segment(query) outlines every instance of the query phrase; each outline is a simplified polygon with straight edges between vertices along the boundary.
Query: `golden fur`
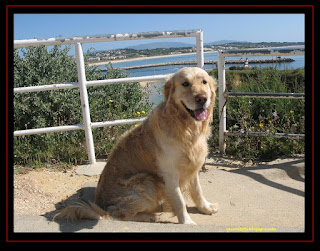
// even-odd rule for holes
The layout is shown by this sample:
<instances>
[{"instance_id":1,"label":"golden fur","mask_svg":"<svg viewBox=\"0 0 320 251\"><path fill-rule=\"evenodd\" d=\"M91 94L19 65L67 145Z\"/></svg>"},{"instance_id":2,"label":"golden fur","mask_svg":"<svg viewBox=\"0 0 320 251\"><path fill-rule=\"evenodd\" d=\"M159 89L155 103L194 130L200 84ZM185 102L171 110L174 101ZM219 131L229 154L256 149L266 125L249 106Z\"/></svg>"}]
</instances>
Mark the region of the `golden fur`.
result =
<instances>
[{"instance_id":1,"label":"golden fur","mask_svg":"<svg viewBox=\"0 0 320 251\"><path fill-rule=\"evenodd\" d=\"M210 124L212 122L216 83L202 68L183 68L173 75L166 83L164 87L164 93L165 101L160 104L153 110L145 121L138 126L128 131L120 137L109 157L106 165L100 177L96 191L94 203L79 202L62 210L56 217L64 217L73 220L81 218L99 219L107 217L123 220L132 220L143 221L151 219L162 203L168 202L174 214L178 217L179 223L190 224L195 224L187 212L185 202L181 190L188 189L193 200L200 211L207 214L217 213L217 204L209 203L203 196L199 180L198 172L204 163L208 151L206 142L211 133ZM193 111L197 109L201 120L198 120L188 112L187 108Z\"/></svg>"}]
</instances>

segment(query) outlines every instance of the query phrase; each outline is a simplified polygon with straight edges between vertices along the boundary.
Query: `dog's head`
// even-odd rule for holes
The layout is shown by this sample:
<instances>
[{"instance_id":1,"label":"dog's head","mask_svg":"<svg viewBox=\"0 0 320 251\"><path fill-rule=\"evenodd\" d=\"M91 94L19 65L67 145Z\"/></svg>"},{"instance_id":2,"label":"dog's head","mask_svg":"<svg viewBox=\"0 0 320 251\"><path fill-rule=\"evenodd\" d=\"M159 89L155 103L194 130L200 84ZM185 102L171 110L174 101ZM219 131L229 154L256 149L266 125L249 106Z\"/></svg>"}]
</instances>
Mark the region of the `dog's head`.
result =
<instances>
[{"instance_id":1,"label":"dog's head","mask_svg":"<svg viewBox=\"0 0 320 251\"><path fill-rule=\"evenodd\" d=\"M200 68L196 67L192 67L188 68L182 68L171 77L166 83L164 87L164 91L165 101L168 104L172 102L177 106L179 111L186 113L188 113L191 117L197 121L203 121L207 119L209 114L208 111L212 111L214 103L215 97L216 84L212 77L209 76L206 71Z\"/></svg>"}]
</instances>

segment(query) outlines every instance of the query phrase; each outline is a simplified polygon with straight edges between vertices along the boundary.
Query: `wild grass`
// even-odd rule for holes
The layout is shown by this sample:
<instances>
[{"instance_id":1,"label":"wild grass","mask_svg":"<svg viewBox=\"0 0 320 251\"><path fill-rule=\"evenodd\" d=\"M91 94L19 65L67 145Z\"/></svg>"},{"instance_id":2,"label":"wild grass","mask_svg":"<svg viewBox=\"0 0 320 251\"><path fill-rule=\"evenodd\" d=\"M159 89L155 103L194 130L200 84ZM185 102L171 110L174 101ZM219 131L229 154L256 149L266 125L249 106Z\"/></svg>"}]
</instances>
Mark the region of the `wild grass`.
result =
<instances>
[{"instance_id":1,"label":"wild grass","mask_svg":"<svg viewBox=\"0 0 320 251\"><path fill-rule=\"evenodd\" d=\"M82 124L82 118L79 88L62 90L20 94L14 95L14 130L19 130L77 124ZM84 131L73 131L14 137L14 164L21 165L38 166L44 163L53 164L57 163L78 164L87 160ZM63 48L56 46L49 51L44 47L29 48L20 52L15 50L14 65L14 87L39 85L69 82L77 82L77 68L74 59L68 56L70 47ZM119 119L145 117L153 105L148 99L148 91L137 82L95 87L88 87L88 92L91 122L109 121ZM120 135L134 125L123 125L92 129L96 156L102 158L107 156ZM97 68L86 66L86 79L91 80L98 80L104 78L120 78L128 76L123 72L114 68L110 65L106 65L107 73L104 77Z\"/></svg>"},{"instance_id":2,"label":"wild grass","mask_svg":"<svg viewBox=\"0 0 320 251\"><path fill-rule=\"evenodd\" d=\"M279 138L263 136L261 137L253 137L246 134L248 132L284 133L299 134L305 134L305 103L304 99L282 99L233 97L228 99L226 107L227 111L227 131L238 131L242 134L239 136L227 136L226 141L226 154L245 160L251 159L270 160L278 157L304 153L304 139L299 137L293 138ZM279 70L275 68L255 68L248 70L226 70L227 90L234 92L251 92L274 93L280 92L287 93L304 93L305 87L303 69L288 70ZM214 139L210 141L213 149L218 149L218 116L215 117L214 124ZM212 73L217 78L217 71ZM216 114L218 114L218 110L216 106Z\"/></svg>"}]
</instances>

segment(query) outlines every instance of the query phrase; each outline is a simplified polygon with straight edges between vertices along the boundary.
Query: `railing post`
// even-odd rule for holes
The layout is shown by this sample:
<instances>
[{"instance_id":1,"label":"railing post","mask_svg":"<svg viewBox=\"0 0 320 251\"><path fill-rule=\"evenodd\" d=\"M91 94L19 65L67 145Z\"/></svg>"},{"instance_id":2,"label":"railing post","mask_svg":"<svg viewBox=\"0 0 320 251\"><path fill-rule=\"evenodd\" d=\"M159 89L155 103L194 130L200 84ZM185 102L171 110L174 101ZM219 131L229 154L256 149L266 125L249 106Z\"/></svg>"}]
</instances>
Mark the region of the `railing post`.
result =
<instances>
[{"instance_id":1,"label":"railing post","mask_svg":"<svg viewBox=\"0 0 320 251\"><path fill-rule=\"evenodd\" d=\"M86 145L88 155L88 159L90 163L91 164L95 164L96 160L95 157L95 153L91 125L90 112L89 107L88 96L86 84L85 66L84 61L83 52L81 44L79 42L75 44L75 51L77 66L78 79L80 88L80 94L82 111L83 119L83 126L85 131Z\"/></svg>"},{"instance_id":2,"label":"railing post","mask_svg":"<svg viewBox=\"0 0 320 251\"><path fill-rule=\"evenodd\" d=\"M203 41L203 32L201 29L199 33L197 33L196 40L197 59L197 67L203 68L204 66L204 58Z\"/></svg>"},{"instance_id":3,"label":"railing post","mask_svg":"<svg viewBox=\"0 0 320 251\"><path fill-rule=\"evenodd\" d=\"M225 138L226 126L226 99L224 95L225 93L226 88L225 67L225 58L222 51L218 51L218 68L219 88L219 149L221 154L225 154L226 144Z\"/></svg>"}]
</instances>

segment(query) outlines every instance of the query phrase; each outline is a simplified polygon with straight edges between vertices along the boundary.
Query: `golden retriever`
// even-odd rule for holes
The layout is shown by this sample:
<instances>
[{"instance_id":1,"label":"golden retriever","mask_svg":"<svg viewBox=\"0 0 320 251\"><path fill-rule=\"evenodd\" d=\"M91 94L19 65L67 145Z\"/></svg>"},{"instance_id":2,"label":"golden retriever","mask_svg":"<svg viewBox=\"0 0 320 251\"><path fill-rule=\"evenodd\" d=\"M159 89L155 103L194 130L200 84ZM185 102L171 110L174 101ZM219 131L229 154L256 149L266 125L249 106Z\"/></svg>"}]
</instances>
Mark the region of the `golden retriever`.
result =
<instances>
[{"instance_id":1,"label":"golden retriever","mask_svg":"<svg viewBox=\"0 0 320 251\"><path fill-rule=\"evenodd\" d=\"M154 220L155 213L163 202L167 202L181 224L196 224L188 214L182 191L188 190L199 211L205 214L212 214L217 212L219 206L215 203L209 203L204 197L199 181L199 171L203 164L208 153L207 140L211 132L210 123L212 122L216 85L213 79L201 68L193 67L181 69L170 77L164 86L164 102L160 103L149 115L147 119L138 126L128 131L120 137L109 157L106 165L101 175L96 189L94 203L80 202L64 209L55 217L75 220L80 218L99 219L104 217L122 220L145 221Z\"/></svg>"}]
</instances>

